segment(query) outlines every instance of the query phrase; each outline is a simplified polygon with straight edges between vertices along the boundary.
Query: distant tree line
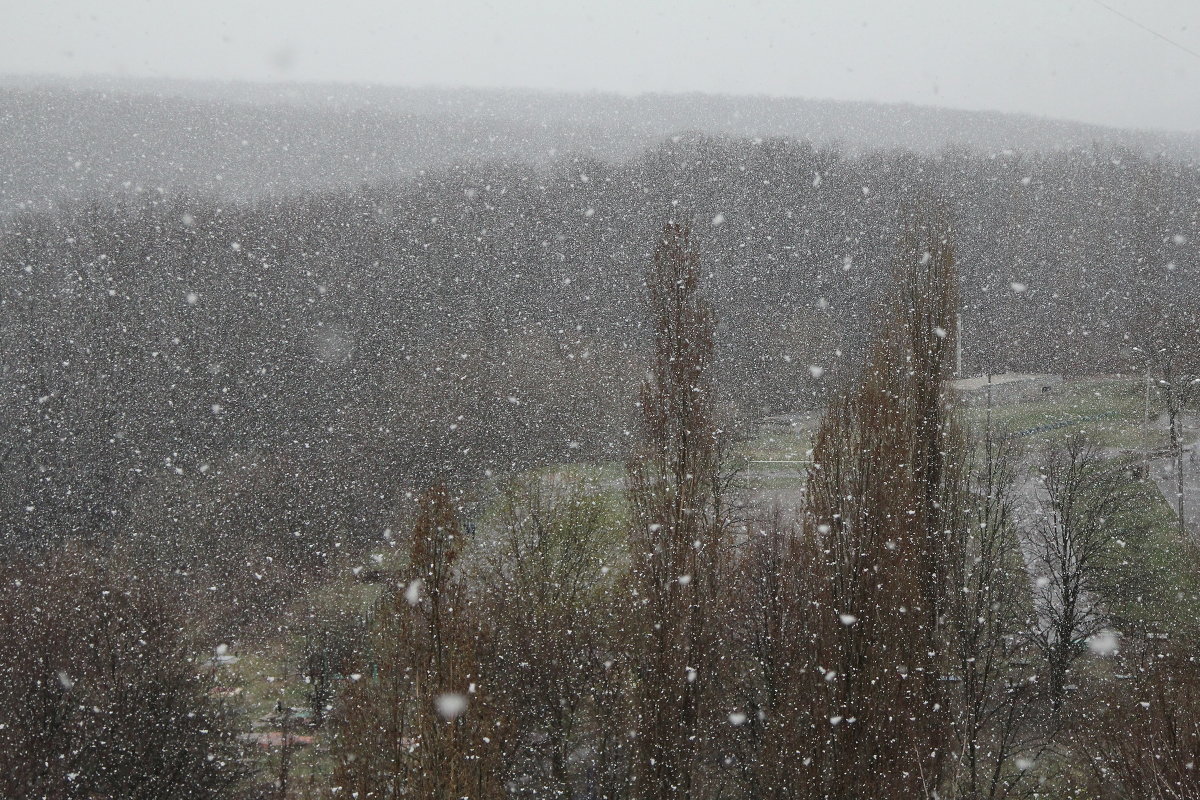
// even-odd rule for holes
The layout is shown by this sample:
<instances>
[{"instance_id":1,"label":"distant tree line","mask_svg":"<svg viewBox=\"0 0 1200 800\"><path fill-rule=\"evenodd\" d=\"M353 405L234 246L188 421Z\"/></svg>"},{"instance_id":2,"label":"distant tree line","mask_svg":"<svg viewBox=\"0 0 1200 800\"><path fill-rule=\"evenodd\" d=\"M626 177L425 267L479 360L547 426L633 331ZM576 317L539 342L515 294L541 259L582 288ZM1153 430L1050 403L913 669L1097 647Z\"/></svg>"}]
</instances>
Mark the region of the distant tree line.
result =
<instances>
[{"instance_id":1,"label":"distant tree line","mask_svg":"<svg viewBox=\"0 0 1200 800\"><path fill-rule=\"evenodd\" d=\"M367 182L407 178L423 169L486 161L545 164L570 153L610 161L625 161L674 133L696 130L731 138L792 136L824 144L836 142L849 153L902 148L927 155L955 142L982 152L1048 152L1069 147L1122 147L1188 161L1200 155L1200 137L1190 133L1122 129L1012 114L866 102L692 94L649 94L635 97L600 93L576 94L522 90L208 83L172 80L5 75L0 80L0 213L52 206L55 202L130 191L193 189L229 202L302 191L343 189Z\"/></svg>"}]
</instances>

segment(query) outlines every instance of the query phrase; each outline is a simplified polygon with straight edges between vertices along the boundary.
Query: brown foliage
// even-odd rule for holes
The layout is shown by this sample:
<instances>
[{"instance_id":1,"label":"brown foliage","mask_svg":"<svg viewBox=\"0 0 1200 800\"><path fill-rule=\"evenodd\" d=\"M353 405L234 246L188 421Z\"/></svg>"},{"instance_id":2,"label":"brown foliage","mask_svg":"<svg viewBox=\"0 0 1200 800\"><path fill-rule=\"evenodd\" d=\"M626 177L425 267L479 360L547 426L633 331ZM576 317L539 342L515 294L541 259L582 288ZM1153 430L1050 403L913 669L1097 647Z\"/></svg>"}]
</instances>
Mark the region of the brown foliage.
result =
<instances>
[{"instance_id":1,"label":"brown foliage","mask_svg":"<svg viewBox=\"0 0 1200 800\"><path fill-rule=\"evenodd\" d=\"M116 797L150 800L161 798L217 798L238 796L246 775L229 713L208 695L215 683L196 663L182 634L184 622L181 613L155 584L132 576L118 577L89 552L72 548L68 553L36 561L9 562L0 571L0 723L0 797L58 799Z\"/></svg>"},{"instance_id":2,"label":"brown foliage","mask_svg":"<svg viewBox=\"0 0 1200 800\"><path fill-rule=\"evenodd\" d=\"M1134 797L1146 800L1193 800L1200 797L1200 668L1194 657L1170 652L1163 657L1143 656L1131 682L1115 682L1101 698L1101 710L1079 736L1080 751L1091 760L1103 796Z\"/></svg>"},{"instance_id":3,"label":"brown foliage","mask_svg":"<svg viewBox=\"0 0 1200 800\"><path fill-rule=\"evenodd\" d=\"M700 293L699 261L686 226L671 224L664 228L646 284L654 331L653 371L642 388L640 440L628 467L628 492L632 515L629 540L635 628L631 642L637 713L637 755L634 796L646 798L690 797L698 757L711 737L701 698L715 669L714 602L726 526L718 434L713 418L712 366L714 318L709 303Z\"/></svg>"},{"instance_id":4,"label":"brown foliage","mask_svg":"<svg viewBox=\"0 0 1200 800\"><path fill-rule=\"evenodd\" d=\"M915 223L902 245L896 271L897 289L886 310L873 353L858 386L832 403L815 438L803 546L815 574L812 597L813 668L803 671L794 690L810 697L802 737L790 749L809 753L798 762L807 769L791 779L795 796L855 798L929 794L938 788L951 744L950 718L943 668L947 650L945 615L951 603L944 580L951 560L951 537L946 536L961 475L955 462L962 452L962 436L950 413L945 385L954 341L957 280L948 230Z\"/></svg>"},{"instance_id":5,"label":"brown foliage","mask_svg":"<svg viewBox=\"0 0 1200 800\"><path fill-rule=\"evenodd\" d=\"M418 518L413 531L408 580L398 585L379 603L372 634L372 657L363 674L345 692L338 711L335 782L344 791L364 799L405 795L431 800L466 796L483 799L503 796L499 755L503 734L489 696L491 689L480 669L488 641L473 612L473 606L456 577L453 566L463 541L454 501L447 487L438 483L421 496Z\"/></svg>"}]
</instances>

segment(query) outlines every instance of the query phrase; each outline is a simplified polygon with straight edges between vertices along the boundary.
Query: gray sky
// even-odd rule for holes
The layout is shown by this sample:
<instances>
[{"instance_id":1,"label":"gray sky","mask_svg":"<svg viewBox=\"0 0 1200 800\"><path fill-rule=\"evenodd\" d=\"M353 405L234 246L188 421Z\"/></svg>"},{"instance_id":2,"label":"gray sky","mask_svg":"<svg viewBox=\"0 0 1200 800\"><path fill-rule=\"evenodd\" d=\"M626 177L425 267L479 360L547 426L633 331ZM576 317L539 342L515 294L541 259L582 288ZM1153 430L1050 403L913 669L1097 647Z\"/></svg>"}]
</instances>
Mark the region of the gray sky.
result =
<instances>
[{"instance_id":1,"label":"gray sky","mask_svg":"<svg viewBox=\"0 0 1200 800\"><path fill-rule=\"evenodd\" d=\"M102 74L280 81L329 81L411 85L502 86L624 92L694 91L888 101L1024 112L1116 125L1200 131L1200 60L1091 0L494 0L335 0L89 0L0 0L0 73ZM1196 53L1200 53L1200 0L1104 0L1105 4Z\"/></svg>"}]
</instances>

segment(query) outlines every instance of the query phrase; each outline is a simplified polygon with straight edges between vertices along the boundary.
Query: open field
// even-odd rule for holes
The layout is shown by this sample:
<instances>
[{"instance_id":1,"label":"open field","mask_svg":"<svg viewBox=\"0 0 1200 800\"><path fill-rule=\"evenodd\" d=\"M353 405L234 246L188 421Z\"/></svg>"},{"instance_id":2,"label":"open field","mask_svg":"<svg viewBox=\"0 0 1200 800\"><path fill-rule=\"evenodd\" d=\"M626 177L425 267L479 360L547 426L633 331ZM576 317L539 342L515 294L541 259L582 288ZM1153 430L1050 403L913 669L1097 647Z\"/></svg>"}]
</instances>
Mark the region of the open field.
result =
<instances>
[{"instance_id":1,"label":"open field","mask_svg":"<svg viewBox=\"0 0 1200 800\"><path fill-rule=\"evenodd\" d=\"M1046 398L994 404L990 410L981 402L965 406L965 418L978 430L990 423L998 434L1016 436L1034 441L1050 442L1072 433L1085 432L1104 447L1127 450L1140 450L1147 445L1152 452L1165 446L1167 435L1158 421L1161 399L1153 388L1150 397L1150 427L1145 426L1146 394L1144 377L1116 375L1068 379Z\"/></svg>"}]
</instances>

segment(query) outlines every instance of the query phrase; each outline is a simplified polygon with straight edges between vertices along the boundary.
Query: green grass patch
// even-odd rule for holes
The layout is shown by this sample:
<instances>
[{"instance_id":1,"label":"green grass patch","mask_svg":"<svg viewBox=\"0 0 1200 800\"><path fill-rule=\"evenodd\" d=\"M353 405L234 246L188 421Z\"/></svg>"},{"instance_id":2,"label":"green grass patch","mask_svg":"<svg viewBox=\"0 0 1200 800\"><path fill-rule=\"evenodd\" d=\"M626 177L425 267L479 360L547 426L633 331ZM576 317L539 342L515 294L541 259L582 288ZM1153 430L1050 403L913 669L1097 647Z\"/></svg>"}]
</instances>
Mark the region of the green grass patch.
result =
<instances>
[{"instance_id":1,"label":"green grass patch","mask_svg":"<svg viewBox=\"0 0 1200 800\"><path fill-rule=\"evenodd\" d=\"M1131 508L1120 524L1124 530L1106 563L1102 564L1104 574L1099 589L1104 604L1118 628L1135 635L1144 635L1149 632L1163 632L1189 643L1200 643L1200 562L1195 544L1180 535L1175 515L1153 482L1148 480L1134 480Z\"/></svg>"},{"instance_id":2,"label":"green grass patch","mask_svg":"<svg viewBox=\"0 0 1200 800\"><path fill-rule=\"evenodd\" d=\"M1144 379L1139 376L1072 379L1065 382L1052 394L1044 398L993 404L990 414L993 429L1033 440L1053 441L1084 430L1102 446L1130 450L1142 448L1147 440L1145 428L1145 394ZM981 403L964 406L964 416L974 427L981 428L987 423L988 411ZM1152 428L1148 438L1151 449L1165 444L1165 433ZM1156 416L1162 403L1155 392L1151 392L1151 414Z\"/></svg>"},{"instance_id":3,"label":"green grass patch","mask_svg":"<svg viewBox=\"0 0 1200 800\"><path fill-rule=\"evenodd\" d=\"M794 419L792 424L771 421L760 424L754 434L738 444L734 451L735 458L744 462L744 468L751 472L762 471L772 472L789 468L791 463L805 461L811 458L812 434L820 420L820 414L814 413L808 417Z\"/></svg>"}]
</instances>

